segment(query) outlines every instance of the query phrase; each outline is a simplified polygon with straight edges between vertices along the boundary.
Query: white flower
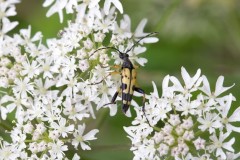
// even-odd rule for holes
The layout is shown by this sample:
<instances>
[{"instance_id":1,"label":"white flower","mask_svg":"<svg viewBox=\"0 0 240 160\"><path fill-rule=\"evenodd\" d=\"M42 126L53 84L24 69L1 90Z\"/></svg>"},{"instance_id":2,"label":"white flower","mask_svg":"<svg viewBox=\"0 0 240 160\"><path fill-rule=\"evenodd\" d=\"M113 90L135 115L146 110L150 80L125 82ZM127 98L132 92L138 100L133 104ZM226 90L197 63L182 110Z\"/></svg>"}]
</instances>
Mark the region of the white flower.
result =
<instances>
[{"instance_id":1,"label":"white flower","mask_svg":"<svg viewBox=\"0 0 240 160\"><path fill-rule=\"evenodd\" d=\"M35 34L31 39L31 26L29 25L27 29L21 29L20 31L20 35L15 35L15 38L18 42L19 43L22 45L26 45L27 47L31 47L31 45L34 45L30 42L35 42L41 40L42 36L42 33L40 32L35 33Z\"/></svg>"},{"instance_id":2,"label":"white flower","mask_svg":"<svg viewBox=\"0 0 240 160\"><path fill-rule=\"evenodd\" d=\"M42 142L38 143L37 148L38 146L38 152L41 152L46 150L47 144L45 141L40 141Z\"/></svg>"},{"instance_id":3,"label":"white flower","mask_svg":"<svg viewBox=\"0 0 240 160\"><path fill-rule=\"evenodd\" d=\"M158 148L158 151L161 157L162 156L163 156L167 155L169 150L169 146L163 143L162 142Z\"/></svg>"},{"instance_id":4,"label":"white flower","mask_svg":"<svg viewBox=\"0 0 240 160\"><path fill-rule=\"evenodd\" d=\"M32 153L36 153L38 150L38 148L36 147L38 147L36 142L31 143L29 145L29 149Z\"/></svg>"},{"instance_id":5,"label":"white flower","mask_svg":"<svg viewBox=\"0 0 240 160\"><path fill-rule=\"evenodd\" d=\"M86 109L86 106L84 106L80 103L72 104L71 100L68 96L65 101L63 102L64 110L63 108L63 113L68 116L69 119L74 119L72 120L76 121L76 119L81 120L84 118L87 118L91 116L86 112L85 113Z\"/></svg>"},{"instance_id":6,"label":"white flower","mask_svg":"<svg viewBox=\"0 0 240 160\"><path fill-rule=\"evenodd\" d=\"M61 135L61 133L57 130L51 130L53 131L49 131L49 138L54 139L52 140L57 140Z\"/></svg>"},{"instance_id":7,"label":"white flower","mask_svg":"<svg viewBox=\"0 0 240 160\"><path fill-rule=\"evenodd\" d=\"M106 36L106 35L102 33L100 31L94 34L94 38L95 42L102 42Z\"/></svg>"},{"instance_id":8,"label":"white flower","mask_svg":"<svg viewBox=\"0 0 240 160\"><path fill-rule=\"evenodd\" d=\"M9 144L4 139L0 145L0 153L4 159L81 159L77 153L79 148L83 150L89 150L91 146L89 142L96 139L97 129L91 129L84 135L85 128L89 128L82 122L98 117L96 113L103 105L109 102L121 83L121 76L109 76L111 71L109 62L120 65L122 61L119 57L119 53L115 53L116 57L107 50L102 50L92 55L98 48L112 46L130 55L129 59L142 66L148 61L141 57L141 53L146 52L146 47L142 44L155 42L159 40L151 34L140 41L139 40L148 34L143 32L146 20L141 21L135 32L131 32L131 18L125 14L121 20L116 13L116 9L123 14L123 9L119 0L107 0L102 3L98 0L45 0L43 6L50 8L47 13L48 17L58 12L61 23L64 17L64 10L68 13L75 15L65 28L62 28L60 36L49 39L42 43L42 32L31 33L31 25L26 29L20 29L20 33L7 34L19 23L9 21L8 17L16 14L15 5L20 0L9 0L0 3L1 17L0 59L1 65L0 72L0 86L5 89L1 92L1 112L3 119L8 119L9 114L13 124L8 123L10 130L5 134L10 134ZM201 98L197 98L199 90L192 95L192 92L197 90L201 81L198 75L191 77L183 70L183 77L187 84L182 85L183 92L179 91L173 77L167 76L163 82L164 90L160 98L155 85L153 94L147 96L146 109L146 116L134 100L131 105L135 108L137 116L130 127L124 127L132 143L131 151L135 154L134 159L150 159L159 160L163 158L158 155L166 156L174 149L183 156L188 157L190 151L185 140L192 144L194 130L199 126L195 125L195 118L190 119L189 114L197 114L195 105L199 102L204 105L209 97L203 93ZM232 105L224 100L218 99L215 106L208 110L220 115L222 110L221 106ZM188 104L191 109L187 110L183 121L177 106ZM108 105L111 117L117 113L117 105ZM77 149L74 153L64 155L70 145ZM178 115L170 119L171 114ZM199 112L205 115L206 110ZM146 123L149 119L150 125ZM221 127L216 130L225 129Z\"/></svg>"},{"instance_id":9,"label":"white flower","mask_svg":"<svg viewBox=\"0 0 240 160\"><path fill-rule=\"evenodd\" d=\"M218 128L219 128L223 125L220 122L220 120L217 114L205 113L207 114L202 117L199 117L197 120L200 124L198 128L202 131L204 131L208 129L209 131L209 133L213 133L217 127Z\"/></svg>"},{"instance_id":10,"label":"white flower","mask_svg":"<svg viewBox=\"0 0 240 160\"><path fill-rule=\"evenodd\" d=\"M30 123L32 122L29 122L23 126L23 132L28 133L29 134L33 132L34 128L34 126Z\"/></svg>"},{"instance_id":11,"label":"white flower","mask_svg":"<svg viewBox=\"0 0 240 160\"><path fill-rule=\"evenodd\" d=\"M30 79L26 77L22 80L23 79L18 79L18 78L14 80L14 83L13 90L15 94L20 94L21 98L27 98L27 93L32 94L32 92L34 89L32 82L30 82Z\"/></svg>"},{"instance_id":12,"label":"white flower","mask_svg":"<svg viewBox=\"0 0 240 160\"><path fill-rule=\"evenodd\" d=\"M142 37L148 34L143 32L143 31L147 23L147 19L145 18L143 19L142 19L136 28L135 32L133 33L135 33L134 36L137 37Z\"/></svg>"},{"instance_id":13,"label":"white flower","mask_svg":"<svg viewBox=\"0 0 240 160\"><path fill-rule=\"evenodd\" d=\"M0 14L0 19L3 19L3 17L8 17L16 15L16 10L14 9L16 9L15 5L10 4L13 3L19 3L17 2L13 2L3 1L0 5L0 10L1 16Z\"/></svg>"},{"instance_id":14,"label":"white flower","mask_svg":"<svg viewBox=\"0 0 240 160\"><path fill-rule=\"evenodd\" d=\"M83 135L85 128L85 124L82 125L78 125L78 129L74 131L76 132L73 133L74 137L74 140L73 138L72 144L75 148L76 150L78 146L80 143L81 148L84 150L91 150L91 148L85 143L91 140L93 140L98 139L95 136L97 132L98 134L99 130L95 129L88 132L87 134Z\"/></svg>"},{"instance_id":15,"label":"white flower","mask_svg":"<svg viewBox=\"0 0 240 160\"><path fill-rule=\"evenodd\" d=\"M75 153L72 159L73 160L80 160L80 156L77 155L77 153Z\"/></svg>"},{"instance_id":16,"label":"white flower","mask_svg":"<svg viewBox=\"0 0 240 160\"><path fill-rule=\"evenodd\" d=\"M132 50L133 51L128 53L130 57L129 60L130 58L133 63L135 62L135 61L142 66L146 65L144 64L147 63L147 59L146 58L138 57L138 55L145 52L146 50L146 48L144 47L138 46L136 47Z\"/></svg>"},{"instance_id":17,"label":"white flower","mask_svg":"<svg viewBox=\"0 0 240 160\"><path fill-rule=\"evenodd\" d=\"M39 70L38 68L39 66L36 61L32 61L31 65L30 63L27 59L27 63L26 61L22 62L23 68L22 66L23 70L19 73L23 76L27 75L27 77L32 78L36 75L39 75Z\"/></svg>"},{"instance_id":18,"label":"white flower","mask_svg":"<svg viewBox=\"0 0 240 160\"><path fill-rule=\"evenodd\" d=\"M189 102L184 99L180 102L179 106L176 106L176 110L179 111L183 112L182 113L181 115L190 115L188 114L192 115L196 115L197 111L197 108L200 106L201 102L200 102L197 100L196 100Z\"/></svg>"},{"instance_id":19,"label":"white flower","mask_svg":"<svg viewBox=\"0 0 240 160\"><path fill-rule=\"evenodd\" d=\"M78 86L77 79L72 77L67 77L63 76L57 83L56 85L57 87L66 86L66 88L62 91L61 95L64 96L73 97L74 94L75 96L75 93L79 91L78 88Z\"/></svg>"},{"instance_id":20,"label":"white flower","mask_svg":"<svg viewBox=\"0 0 240 160\"><path fill-rule=\"evenodd\" d=\"M8 79L12 81L13 80L16 78L19 73L15 70L13 69L12 69L8 71L7 76L8 74Z\"/></svg>"},{"instance_id":21,"label":"white flower","mask_svg":"<svg viewBox=\"0 0 240 160\"><path fill-rule=\"evenodd\" d=\"M134 34L134 38L135 36L137 41L138 38L140 38L145 36L150 33L144 33L144 30L143 32L145 25L146 27L147 22L147 19L143 18L145 19L142 19L135 30ZM154 43L158 42L158 38L156 37L148 37L144 38L142 41L138 42L141 44L146 43Z\"/></svg>"},{"instance_id":22,"label":"white flower","mask_svg":"<svg viewBox=\"0 0 240 160\"><path fill-rule=\"evenodd\" d=\"M193 139L194 138L194 134L193 131L185 131L182 137L183 137L184 140L189 141Z\"/></svg>"},{"instance_id":23,"label":"white flower","mask_svg":"<svg viewBox=\"0 0 240 160\"><path fill-rule=\"evenodd\" d=\"M201 71L202 70L198 69L196 74L192 77L189 76L191 75L189 75L184 67L181 68L181 72L186 88L187 89L191 89L191 91L194 91L198 88L202 81L202 78L200 78L201 72Z\"/></svg>"},{"instance_id":24,"label":"white flower","mask_svg":"<svg viewBox=\"0 0 240 160\"><path fill-rule=\"evenodd\" d=\"M39 62L40 64L39 69L40 73L43 73L43 78L49 77L47 78L53 78L53 74L55 73L59 73L60 72L59 69L60 65L56 63L54 63L53 57L50 57L46 56L48 57L45 56L43 60Z\"/></svg>"},{"instance_id":25,"label":"white flower","mask_svg":"<svg viewBox=\"0 0 240 160\"><path fill-rule=\"evenodd\" d=\"M3 35L7 33L13 29L18 25L18 22L14 21L15 22L10 22L9 19L8 19L4 17L3 16L1 29L0 31L1 35Z\"/></svg>"},{"instance_id":26,"label":"white flower","mask_svg":"<svg viewBox=\"0 0 240 160\"><path fill-rule=\"evenodd\" d=\"M92 86L89 86L85 88L82 89L84 90L81 90L83 94L80 97L80 99L84 101L83 104L85 106L87 106L87 110L94 119L96 118L93 108L93 104L92 102L94 102L96 104L100 103L99 102L99 98L96 92L94 92L94 88L97 86L94 87L94 85L90 85Z\"/></svg>"},{"instance_id":27,"label":"white flower","mask_svg":"<svg viewBox=\"0 0 240 160\"><path fill-rule=\"evenodd\" d=\"M51 123L51 127L56 130L60 132L59 133L63 136L61 137L66 138L68 135L69 134L74 130L74 126L73 124L68 126L65 126L68 124L66 124L67 122L65 118L60 118L60 120L58 120L58 123L54 122Z\"/></svg>"},{"instance_id":28,"label":"white flower","mask_svg":"<svg viewBox=\"0 0 240 160\"><path fill-rule=\"evenodd\" d=\"M131 29L131 25L130 27L131 22L130 17L128 15L124 15L122 21L121 19L119 26L116 22L114 25L114 31L113 29L114 33L118 36L115 38L119 39L117 38L121 39L117 41L121 42L123 42L121 41L127 38L130 38L132 36ZM129 46L127 48L130 46L132 46L132 44L130 43L128 43ZM121 44L116 44L119 45ZM122 50L124 49L119 49Z\"/></svg>"},{"instance_id":29,"label":"white flower","mask_svg":"<svg viewBox=\"0 0 240 160\"><path fill-rule=\"evenodd\" d=\"M12 145L5 141L2 142L1 140L0 150L1 159L0 157L0 159L5 160L3 159L7 159L12 160L17 159L18 156L16 152L13 151L16 151L17 147L16 149L16 145Z\"/></svg>"},{"instance_id":30,"label":"white flower","mask_svg":"<svg viewBox=\"0 0 240 160\"><path fill-rule=\"evenodd\" d=\"M188 117L188 119L184 119L181 121L183 121L181 125L184 129L189 130L192 126L193 128L193 122L192 117Z\"/></svg>"},{"instance_id":31,"label":"white flower","mask_svg":"<svg viewBox=\"0 0 240 160\"><path fill-rule=\"evenodd\" d=\"M233 131L238 132L240 132L240 127L233 126L231 123L234 122L239 122L240 120L240 107L239 107L233 112L231 116L228 116L229 112L230 109L232 104L233 98L234 98L232 94L230 94L230 95L226 97L226 101L224 100L220 102L219 102L221 106L222 106L220 111L221 117L221 121L223 125L224 126L225 126L227 131L229 132Z\"/></svg>"},{"instance_id":32,"label":"white flower","mask_svg":"<svg viewBox=\"0 0 240 160\"><path fill-rule=\"evenodd\" d=\"M87 60L82 60L80 61L79 62L79 69L84 72L89 68L89 64Z\"/></svg>"},{"instance_id":33,"label":"white flower","mask_svg":"<svg viewBox=\"0 0 240 160\"><path fill-rule=\"evenodd\" d=\"M235 141L234 137L229 138L232 131L239 131L238 127L232 125L232 123L239 121L239 107L229 117L229 111L232 106L232 101L236 99L230 94L226 96L218 97L211 95L213 94L208 95L203 88L207 88L207 81L206 76L202 78L200 69L193 77L190 77L186 70L182 66L182 74L184 85L175 77L167 75L163 80L162 87L162 95L160 98L154 81L153 85L154 90L151 94L146 96L148 100L146 107L146 114L151 126L147 125L147 121L143 116L142 120L137 110L137 116L131 124L134 126L124 127L125 130L132 143L131 149L134 154L134 159L165 159L167 158L179 160L196 160L203 159L212 160L217 158L218 160L226 159L226 150L234 155L233 157L238 157L233 147L232 147ZM154 141L157 154L153 149L151 152L147 151L144 153L145 146L150 139ZM217 84L217 95L221 94L229 88L222 87L223 80L221 77ZM191 151L192 145L201 152L196 153ZM200 138L200 134L209 135L209 138ZM150 149L152 147L150 143L149 145Z\"/></svg>"},{"instance_id":34,"label":"white flower","mask_svg":"<svg viewBox=\"0 0 240 160\"><path fill-rule=\"evenodd\" d=\"M89 38L83 42L84 47L88 50L92 49L93 45L93 43Z\"/></svg>"},{"instance_id":35,"label":"white flower","mask_svg":"<svg viewBox=\"0 0 240 160\"><path fill-rule=\"evenodd\" d=\"M63 76L67 76L70 77L74 75L74 73L77 69L77 65L75 64L76 60L76 59L72 57L70 58L66 58L62 61L64 61L64 64L61 64L65 67L63 68L62 69Z\"/></svg>"},{"instance_id":36,"label":"white flower","mask_svg":"<svg viewBox=\"0 0 240 160\"><path fill-rule=\"evenodd\" d=\"M55 85L55 82L47 78L46 77L44 85L43 83L43 79L37 79L35 80L35 84L36 88L34 89L33 94L37 97L39 98L37 99L42 101L42 103L47 104L48 102L48 98L51 97L52 99L56 99L57 95L59 91L57 90L50 90L48 89Z\"/></svg>"},{"instance_id":37,"label":"white flower","mask_svg":"<svg viewBox=\"0 0 240 160\"><path fill-rule=\"evenodd\" d=\"M0 105L1 118L4 120L6 120L8 111L4 106Z\"/></svg>"},{"instance_id":38,"label":"white flower","mask_svg":"<svg viewBox=\"0 0 240 160\"><path fill-rule=\"evenodd\" d=\"M223 149L225 149L229 151L234 152L234 148L233 150L232 145L234 144L235 140L235 138L231 138L229 141L225 142L224 141L229 137L230 133L230 132L225 133L221 132L220 133L218 138L215 132L212 136L209 137L212 142L213 143L209 146L208 147L213 150L216 151L216 156L218 157L219 155L222 159L226 159L226 154Z\"/></svg>"},{"instance_id":39,"label":"white flower","mask_svg":"<svg viewBox=\"0 0 240 160\"><path fill-rule=\"evenodd\" d=\"M40 101L36 100L33 102L32 103L27 110L26 115L26 116L31 122L34 118L38 118L42 117L43 112L42 103Z\"/></svg>"},{"instance_id":40,"label":"white flower","mask_svg":"<svg viewBox=\"0 0 240 160\"><path fill-rule=\"evenodd\" d=\"M197 72L194 77L191 78L183 66L181 69L182 73L182 77L185 83L185 84L183 87L177 78L173 76L170 77L170 79L173 84L173 88L175 91L179 91L179 92L183 93L184 96L189 97L190 97L190 93L196 91L197 87L201 84L202 78L200 76L201 71L199 69Z\"/></svg>"},{"instance_id":41,"label":"white flower","mask_svg":"<svg viewBox=\"0 0 240 160\"><path fill-rule=\"evenodd\" d=\"M34 130L40 134L43 134L46 130L46 126L45 128L44 123L40 123L36 125L36 130Z\"/></svg>"},{"instance_id":42,"label":"white flower","mask_svg":"<svg viewBox=\"0 0 240 160\"><path fill-rule=\"evenodd\" d=\"M66 7L68 1L64 0L59 0L55 1L55 2L48 11L46 15L48 17L49 17L53 14L57 12L59 15L60 21L62 24L63 20L63 11L61 11L65 8L63 7ZM54 1L55 0L45 0L45 3L44 1L43 7L47 7L51 5Z\"/></svg>"},{"instance_id":43,"label":"white flower","mask_svg":"<svg viewBox=\"0 0 240 160\"><path fill-rule=\"evenodd\" d=\"M226 152L226 160L235 160L240 157L240 153L235 154L235 153L230 152ZM218 160L225 160L222 158L218 158Z\"/></svg>"},{"instance_id":44,"label":"white flower","mask_svg":"<svg viewBox=\"0 0 240 160\"><path fill-rule=\"evenodd\" d=\"M205 149L205 142L207 142L203 139L199 137L197 139L193 141L193 142L195 146L196 150Z\"/></svg>"},{"instance_id":45,"label":"white flower","mask_svg":"<svg viewBox=\"0 0 240 160\"><path fill-rule=\"evenodd\" d=\"M67 151L68 149L67 145L64 145L64 142L63 142L59 140L58 140L55 142L48 143L48 147L51 148L47 151L50 153L51 157L51 158L56 159L61 159L65 156L64 151Z\"/></svg>"},{"instance_id":46,"label":"white flower","mask_svg":"<svg viewBox=\"0 0 240 160\"><path fill-rule=\"evenodd\" d=\"M111 3L113 3L115 6L120 12L121 13L123 13L123 9L122 5L119 0L105 0L104 7L104 11L106 14L107 16L109 13Z\"/></svg>"},{"instance_id":47,"label":"white flower","mask_svg":"<svg viewBox=\"0 0 240 160\"><path fill-rule=\"evenodd\" d=\"M213 92L211 92L210 86L208 81L206 77L207 76L203 76L203 86L199 89L201 90L207 95L210 97L216 98L217 97L224 92L228 90L234 86L235 85L233 85L229 87L223 87L223 85L224 77L222 76L220 76L217 80L215 88L215 91Z\"/></svg>"}]
</instances>

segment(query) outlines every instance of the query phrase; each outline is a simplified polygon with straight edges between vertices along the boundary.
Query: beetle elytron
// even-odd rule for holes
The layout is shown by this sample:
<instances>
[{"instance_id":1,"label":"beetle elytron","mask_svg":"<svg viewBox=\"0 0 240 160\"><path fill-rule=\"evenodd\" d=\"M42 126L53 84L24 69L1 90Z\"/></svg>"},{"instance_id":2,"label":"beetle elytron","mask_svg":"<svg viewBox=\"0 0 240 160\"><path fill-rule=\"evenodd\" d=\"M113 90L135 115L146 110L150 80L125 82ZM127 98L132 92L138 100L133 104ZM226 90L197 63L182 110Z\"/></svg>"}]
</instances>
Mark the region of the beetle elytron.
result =
<instances>
[{"instance_id":1,"label":"beetle elytron","mask_svg":"<svg viewBox=\"0 0 240 160\"><path fill-rule=\"evenodd\" d=\"M122 94L122 110L126 115L126 113L128 110L133 96L133 92L135 91L139 93L143 94L143 99L142 104L143 102L142 110L145 116L146 117L145 112L145 94L144 90L136 86L136 79L137 73L135 68L131 61L129 60L129 56L127 53L133 49L135 45L145 38L157 33L156 31L145 36L140 39L129 49L124 53L113 47L106 47L97 49L94 53L90 54L92 55L96 52L103 49L112 49L116 50L119 54L119 56L123 61L123 63L121 67L121 74L120 72L121 78L121 84L120 88L116 91L112 98L111 102L104 105L105 106L110 104L114 104L116 103L116 99L119 93L121 92ZM149 124L149 122L148 119L146 118L147 120Z\"/></svg>"}]
</instances>

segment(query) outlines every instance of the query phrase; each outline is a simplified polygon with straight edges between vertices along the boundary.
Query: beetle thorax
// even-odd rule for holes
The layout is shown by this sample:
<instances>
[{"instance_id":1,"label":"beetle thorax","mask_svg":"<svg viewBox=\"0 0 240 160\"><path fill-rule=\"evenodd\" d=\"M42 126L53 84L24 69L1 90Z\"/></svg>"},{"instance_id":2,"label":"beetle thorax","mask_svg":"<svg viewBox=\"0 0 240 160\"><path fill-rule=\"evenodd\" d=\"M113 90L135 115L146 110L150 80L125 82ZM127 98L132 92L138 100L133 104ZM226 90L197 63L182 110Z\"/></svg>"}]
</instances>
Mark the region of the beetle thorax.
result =
<instances>
[{"instance_id":1,"label":"beetle thorax","mask_svg":"<svg viewBox=\"0 0 240 160\"><path fill-rule=\"evenodd\" d=\"M123 68L135 69L134 68L132 62L127 58L123 59L122 69Z\"/></svg>"}]
</instances>

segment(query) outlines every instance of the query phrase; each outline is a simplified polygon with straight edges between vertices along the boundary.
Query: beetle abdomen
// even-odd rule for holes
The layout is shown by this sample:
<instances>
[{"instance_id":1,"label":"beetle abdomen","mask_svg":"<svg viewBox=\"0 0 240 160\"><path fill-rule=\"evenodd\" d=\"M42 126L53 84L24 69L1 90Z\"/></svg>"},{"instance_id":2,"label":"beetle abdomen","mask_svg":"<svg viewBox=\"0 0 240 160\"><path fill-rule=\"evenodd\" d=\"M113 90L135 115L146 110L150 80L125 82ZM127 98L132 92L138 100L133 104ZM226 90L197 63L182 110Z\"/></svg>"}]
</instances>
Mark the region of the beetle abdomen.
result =
<instances>
[{"instance_id":1,"label":"beetle abdomen","mask_svg":"<svg viewBox=\"0 0 240 160\"><path fill-rule=\"evenodd\" d=\"M134 90L134 89L136 82L136 71L135 69L123 68L122 71L121 75L122 75L121 79L122 83L122 100L123 104L122 108L125 114L129 107L129 106L131 103L132 98Z\"/></svg>"}]
</instances>

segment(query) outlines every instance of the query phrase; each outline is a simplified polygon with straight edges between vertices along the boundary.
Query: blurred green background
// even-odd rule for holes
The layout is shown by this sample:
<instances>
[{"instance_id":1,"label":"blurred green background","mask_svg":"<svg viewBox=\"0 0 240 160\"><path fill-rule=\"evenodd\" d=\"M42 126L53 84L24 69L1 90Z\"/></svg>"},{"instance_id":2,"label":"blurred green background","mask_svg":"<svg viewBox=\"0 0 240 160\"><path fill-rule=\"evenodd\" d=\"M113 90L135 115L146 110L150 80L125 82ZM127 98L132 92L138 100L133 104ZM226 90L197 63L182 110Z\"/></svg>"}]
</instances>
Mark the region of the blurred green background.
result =
<instances>
[{"instance_id":1,"label":"blurred green background","mask_svg":"<svg viewBox=\"0 0 240 160\"><path fill-rule=\"evenodd\" d=\"M139 69L138 80L141 87L148 93L152 91L151 81L156 81L160 93L161 91L161 82L164 76L168 74L173 75L180 78L181 66L184 66L192 76L198 68L202 68L202 73L206 75L210 81L212 87L215 87L215 83L219 75L225 76L225 86L229 86L235 83L235 86L229 91L234 94L238 101L233 104L234 107L238 107L240 103L240 47L240 0L148 0L144 1L134 0L122 0L124 12L129 15L132 21L132 30L134 30L142 18L147 18L148 22L145 31L150 32L156 31L160 33L158 36L160 40L157 44L148 45L148 50L144 56L149 60L145 67ZM101 132L97 134L98 140L91 144L93 150L89 151L80 151L81 159L92 160L107 160L113 159L115 160L132 159L133 155L129 150L131 144L124 131L122 126L129 126L131 122L132 118L128 118L121 113L120 109L115 117L109 117L109 111L104 109L97 113L97 120L92 120L88 122L89 129L94 128L98 128ZM25 28L31 23L33 31L42 31L45 38L56 37L58 31L66 25L67 17L64 18L65 22L59 25L59 18L56 14L49 18L45 17L47 9L42 7L41 1L25 0L21 4L17 5L18 19L20 22L19 28ZM239 142L236 146L240 150ZM140 104L141 99L136 97Z\"/></svg>"}]
</instances>

